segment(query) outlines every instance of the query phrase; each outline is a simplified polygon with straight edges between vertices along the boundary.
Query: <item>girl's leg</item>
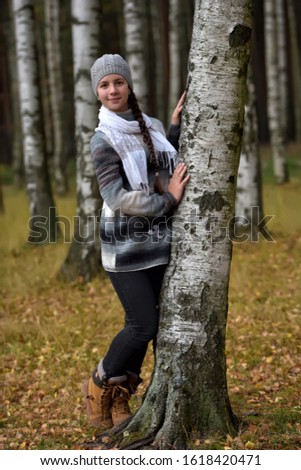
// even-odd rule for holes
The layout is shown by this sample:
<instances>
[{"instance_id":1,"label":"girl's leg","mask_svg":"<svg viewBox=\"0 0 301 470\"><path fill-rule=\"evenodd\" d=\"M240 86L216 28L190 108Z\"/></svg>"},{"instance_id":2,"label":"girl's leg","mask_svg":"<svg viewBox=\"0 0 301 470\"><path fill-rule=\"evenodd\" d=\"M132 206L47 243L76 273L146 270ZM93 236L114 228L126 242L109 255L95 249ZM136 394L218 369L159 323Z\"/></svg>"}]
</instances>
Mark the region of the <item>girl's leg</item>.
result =
<instances>
[{"instance_id":1,"label":"girl's leg","mask_svg":"<svg viewBox=\"0 0 301 470\"><path fill-rule=\"evenodd\" d=\"M87 412L92 424L103 430L120 423L132 415L129 406L130 395L134 393L139 381L139 375L141 367L147 348L148 342L156 337L158 322L158 300L165 269L165 266L159 266L147 270L128 273L108 273L125 310L126 314L125 326L114 339L103 361L101 361L89 380L83 386L83 392L87 408Z\"/></svg>"},{"instance_id":2,"label":"girl's leg","mask_svg":"<svg viewBox=\"0 0 301 470\"><path fill-rule=\"evenodd\" d=\"M126 321L125 326L114 338L102 364L106 374L110 377L119 376L125 374L128 370L138 375L146 352L149 341L155 338L158 327L158 300L166 266L157 266L146 270L129 272L107 273L109 276L125 311Z\"/></svg>"}]
</instances>

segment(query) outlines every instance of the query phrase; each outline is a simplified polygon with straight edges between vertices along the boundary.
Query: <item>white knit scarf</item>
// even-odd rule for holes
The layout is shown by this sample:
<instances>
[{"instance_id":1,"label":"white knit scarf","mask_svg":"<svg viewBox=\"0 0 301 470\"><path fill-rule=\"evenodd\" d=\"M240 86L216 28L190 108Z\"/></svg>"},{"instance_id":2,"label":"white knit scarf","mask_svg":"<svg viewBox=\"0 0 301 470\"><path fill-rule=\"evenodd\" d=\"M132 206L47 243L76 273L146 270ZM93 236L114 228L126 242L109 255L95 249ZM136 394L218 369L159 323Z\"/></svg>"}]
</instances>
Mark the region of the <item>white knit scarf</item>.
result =
<instances>
[{"instance_id":1,"label":"white knit scarf","mask_svg":"<svg viewBox=\"0 0 301 470\"><path fill-rule=\"evenodd\" d=\"M122 162L125 173L130 185L133 190L144 190L149 193L149 185L147 173L147 163L144 149L135 135L141 133L138 121L128 121L119 116L115 113L102 106L99 112L99 123L95 131L100 130L105 133L111 145L120 157ZM177 152L175 149L161 133L153 128L151 119L143 113L143 117L150 133L155 150L157 155L160 154L162 163L164 168L168 168L171 175L177 162Z\"/></svg>"}]
</instances>

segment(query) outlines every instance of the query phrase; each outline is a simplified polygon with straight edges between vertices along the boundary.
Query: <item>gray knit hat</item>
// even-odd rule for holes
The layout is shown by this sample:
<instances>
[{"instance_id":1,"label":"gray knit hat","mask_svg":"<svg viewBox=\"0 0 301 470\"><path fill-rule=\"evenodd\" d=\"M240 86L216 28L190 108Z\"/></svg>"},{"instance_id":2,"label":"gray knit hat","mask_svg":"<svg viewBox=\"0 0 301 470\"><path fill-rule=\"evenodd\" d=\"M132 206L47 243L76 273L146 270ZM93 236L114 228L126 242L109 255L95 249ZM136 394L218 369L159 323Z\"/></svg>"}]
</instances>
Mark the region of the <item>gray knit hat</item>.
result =
<instances>
[{"instance_id":1,"label":"gray knit hat","mask_svg":"<svg viewBox=\"0 0 301 470\"><path fill-rule=\"evenodd\" d=\"M94 63L91 68L91 73L92 89L97 97L97 87L100 80L105 76L111 74L116 74L120 75L125 78L129 85L132 90L133 86L132 79L130 69L127 63L120 55L116 54L106 54L101 57L97 59Z\"/></svg>"}]
</instances>

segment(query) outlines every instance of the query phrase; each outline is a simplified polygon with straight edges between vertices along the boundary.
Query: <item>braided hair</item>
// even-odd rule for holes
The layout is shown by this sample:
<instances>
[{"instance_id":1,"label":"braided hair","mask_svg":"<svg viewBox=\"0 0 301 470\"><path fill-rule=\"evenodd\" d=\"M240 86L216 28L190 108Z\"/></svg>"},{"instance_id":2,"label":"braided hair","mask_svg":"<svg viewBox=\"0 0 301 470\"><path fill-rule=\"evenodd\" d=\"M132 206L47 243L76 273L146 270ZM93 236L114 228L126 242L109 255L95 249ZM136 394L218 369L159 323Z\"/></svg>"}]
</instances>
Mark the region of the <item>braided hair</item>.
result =
<instances>
[{"instance_id":1,"label":"braided hair","mask_svg":"<svg viewBox=\"0 0 301 470\"><path fill-rule=\"evenodd\" d=\"M156 193L162 194L164 193L159 174L159 166L151 136L147 127L141 111L136 97L132 89L128 99L128 103L133 112L135 118L138 122L143 138L144 143L146 144L150 154L150 158L155 170L155 176L154 189Z\"/></svg>"}]
</instances>

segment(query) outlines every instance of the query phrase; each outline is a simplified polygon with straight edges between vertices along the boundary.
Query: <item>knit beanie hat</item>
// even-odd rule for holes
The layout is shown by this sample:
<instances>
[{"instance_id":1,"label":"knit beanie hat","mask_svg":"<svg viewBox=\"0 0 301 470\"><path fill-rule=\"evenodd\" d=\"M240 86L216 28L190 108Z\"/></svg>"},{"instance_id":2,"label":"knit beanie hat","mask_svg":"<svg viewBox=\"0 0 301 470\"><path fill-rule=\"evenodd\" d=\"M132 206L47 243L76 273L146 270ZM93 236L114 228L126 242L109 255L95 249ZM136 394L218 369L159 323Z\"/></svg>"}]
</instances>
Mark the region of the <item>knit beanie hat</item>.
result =
<instances>
[{"instance_id":1,"label":"knit beanie hat","mask_svg":"<svg viewBox=\"0 0 301 470\"><path fill-rule=\"evenodd\" d=\"M97 97L97 87L100 80L105 76L111 74L116 74L120 75L125 78L129 85L132 90L133 88L133 84L130 69L127 63L120 55L116 54L106 54L101 57L97 59L94 63L91 68L91 73L92 89Z\"/></svg>"}]
</instances>

